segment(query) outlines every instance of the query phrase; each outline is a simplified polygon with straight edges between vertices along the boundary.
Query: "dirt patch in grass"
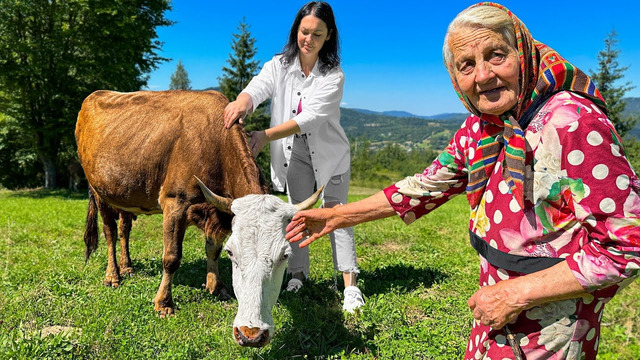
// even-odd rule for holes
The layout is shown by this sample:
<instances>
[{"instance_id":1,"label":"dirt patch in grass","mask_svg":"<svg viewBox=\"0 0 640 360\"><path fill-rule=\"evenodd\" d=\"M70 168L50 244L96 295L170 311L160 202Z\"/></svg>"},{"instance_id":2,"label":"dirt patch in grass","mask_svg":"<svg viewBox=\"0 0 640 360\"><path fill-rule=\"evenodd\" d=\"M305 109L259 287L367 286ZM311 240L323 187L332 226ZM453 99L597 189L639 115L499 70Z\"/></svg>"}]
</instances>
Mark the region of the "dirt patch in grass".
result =
<instances>
[{"instance_id":1,"label":"dirt patch in grass","mask_svg":"<svg viewBox=\"0 0 640 360\"><path fill-rule=\"evenodd\" d=\"M367 247L373 249L379 253L390 253L403 252L407 252L411 244L404 244L393 242L386 242L379 244L363 244L358 246Z\"/></svg>"},{"instance_id":2,"label":"dirt patch in grass","mask_svg":"<svg viewBox=\"0 0 640 360\"><path fill-rule=\"evenodd\" d=\"M429 319L430 317L426 314L424 310L418 306L414 305L411 305L406 308L405 313L406 318L408 323L412 326L416 324Z\"/></svg>"},{"instance_id":3,"label":"dirt patch in grass","mask_svg":"<svg viewBox=\"0 0 640 360\"><path fill-rule=\"evenodd\" d=\"M56 326L48 326L44 327L41 331L41 337L45 337L49 335L53 335L62 334L62 336L80 335L83 331L79 328L64 326L54 325Z\"/></svg>"},{"instance_id":4,"label":"dirt patch in grass","mask_svg":"<svg viewBox=\"0 0 640 360\"><path fill-rule=\"evenodd\" d=\"M409 247L410 244L401 244L392 242L388 242L383 244L377 246L375 246L379 248L383 251L389 253L393 253L402 251L406 251Z\"/></svg>"}]
</instances>

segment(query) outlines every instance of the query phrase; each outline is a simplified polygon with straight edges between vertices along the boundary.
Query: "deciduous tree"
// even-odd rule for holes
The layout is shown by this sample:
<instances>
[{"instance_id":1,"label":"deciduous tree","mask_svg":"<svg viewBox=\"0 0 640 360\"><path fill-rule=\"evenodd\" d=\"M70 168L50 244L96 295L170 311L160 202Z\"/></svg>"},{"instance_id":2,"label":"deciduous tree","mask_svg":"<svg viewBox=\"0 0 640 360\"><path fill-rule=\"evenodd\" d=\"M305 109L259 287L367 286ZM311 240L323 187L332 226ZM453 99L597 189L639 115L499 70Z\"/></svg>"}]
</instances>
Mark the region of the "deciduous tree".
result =
<instances>
[{"instance_id":1,"label":"deciduous tree","mask_svg":"<svg viewBox=\"0 0 640 360\"><path fill-rule=\"evenodd\" d=\"M0 112L8 115L15 120L14 129L20 137L29 139L27 149L12 149L32 151L36 155L43 167L45 188L56 188L57 168L60 164L59 155L75 145L74 134L75 121L83 99L92 92L99 89L126 91L138 90L147 83L148 72L165 59L156 54L162 45L157 39L156 27L172 24L163 14L170 9L169 0L0 0Z\"/></svg>"}]
</instances>

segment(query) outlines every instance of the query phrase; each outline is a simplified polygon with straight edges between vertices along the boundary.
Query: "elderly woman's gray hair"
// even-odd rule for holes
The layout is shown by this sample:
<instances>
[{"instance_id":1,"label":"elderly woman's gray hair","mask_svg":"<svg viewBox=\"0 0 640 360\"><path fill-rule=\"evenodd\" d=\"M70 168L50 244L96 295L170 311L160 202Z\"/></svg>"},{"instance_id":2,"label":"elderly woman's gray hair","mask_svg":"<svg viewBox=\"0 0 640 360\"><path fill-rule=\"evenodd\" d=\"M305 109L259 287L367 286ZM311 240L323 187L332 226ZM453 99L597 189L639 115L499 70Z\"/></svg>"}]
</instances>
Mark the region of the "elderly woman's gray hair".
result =
<instances>
[{"instance_id":1,"label":"elderly woman's gray hair","mask_svg":"<svg viewBox=\"0 0 640 360\"><path fill-rule=\"evenodd\" d=\"M506 11L489 5L482 5L468 8L459 13L450 24L445 35L443 49L443 58L445 66L453 78L451 65L453 61L453 55L449 46L449 40L451 35L468 28L474 29L481 28L487 28L503 35L507 42L516 49L516 37L513 23Z\"/></svg>"}]
</instances>

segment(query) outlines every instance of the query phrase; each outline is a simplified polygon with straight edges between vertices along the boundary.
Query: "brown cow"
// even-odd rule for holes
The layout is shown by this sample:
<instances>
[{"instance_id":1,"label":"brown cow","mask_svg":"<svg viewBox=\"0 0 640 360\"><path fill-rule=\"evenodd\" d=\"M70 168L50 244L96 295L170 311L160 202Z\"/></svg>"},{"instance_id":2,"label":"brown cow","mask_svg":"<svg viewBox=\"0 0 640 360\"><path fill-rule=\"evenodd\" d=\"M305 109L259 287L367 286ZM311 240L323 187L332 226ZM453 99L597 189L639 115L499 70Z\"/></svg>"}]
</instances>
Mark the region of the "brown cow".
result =
<instances>
[{"instance_id":1,"label":"brown cow","mask_svg":"<svg viewBox=\"0 0 640 360\"><path fill-rule=\"evenodd\" d=\"M206 290L223 298L229 297L219 277L218 260L224 240L231 230L231 215L217 210L207 203L194 175L216 194L233 199L250 194L265 194L267 189L249 149L246 135L240 125L224 130L222 115L228 101L222 94L212 91L203 92L183 91L121 93L108 91L96 91L85 99L79 114L75 133L80 160L89 184L90 193L85 236L86 259L96 250L98 241L97 212L102 216L108 249L108 262L104 284L116 287L120 283L121 275L132 272L128 243L132 219L139 214L163 214L163 278L154 301L155 309L162 316L175 313L171 292L172 279L181 262L183 236L188 225L195 225L205 232L207 261ZM119 220L121 252L119 265L116 261L117 216Z\"/></svg>"}]
</instances>

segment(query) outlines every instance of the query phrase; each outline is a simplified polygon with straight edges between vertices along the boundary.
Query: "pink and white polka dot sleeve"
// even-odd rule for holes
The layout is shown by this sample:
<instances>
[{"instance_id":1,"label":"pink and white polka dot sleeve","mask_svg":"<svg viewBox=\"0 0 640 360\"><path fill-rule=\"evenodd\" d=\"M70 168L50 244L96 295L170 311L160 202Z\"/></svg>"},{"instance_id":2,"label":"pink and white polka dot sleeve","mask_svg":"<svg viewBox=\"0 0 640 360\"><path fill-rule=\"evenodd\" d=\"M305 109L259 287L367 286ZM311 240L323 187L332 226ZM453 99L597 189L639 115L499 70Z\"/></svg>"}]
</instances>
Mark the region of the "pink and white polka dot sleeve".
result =
<instances>
[{"instance_id":1,"label":"pink and white polka dot sleeve","mask_svg":"<svg viewBox=\"0 0 640 360\"><path fill-rule=\"evenodd\" d=\"M574 108L578 120L560 128L556 128L562 146L561 165L568 178L581 180L584 188L584 196L573 204L576 214L587 232L586 240L578 252L566 258L567 262L577 279L586 290L601 289L638 275L640 267L640 186L637 178L625 156L620 141L611 122L598 108L589 101L580 97L575 97L576 104L568 105L563 103L564 110L552 116L567 116L566 107ZM552 123L567 123L565 118L558 121L551 119ZM614 292L617 287L612 287L609 292Z\"/></svg>"}]
</instances>

